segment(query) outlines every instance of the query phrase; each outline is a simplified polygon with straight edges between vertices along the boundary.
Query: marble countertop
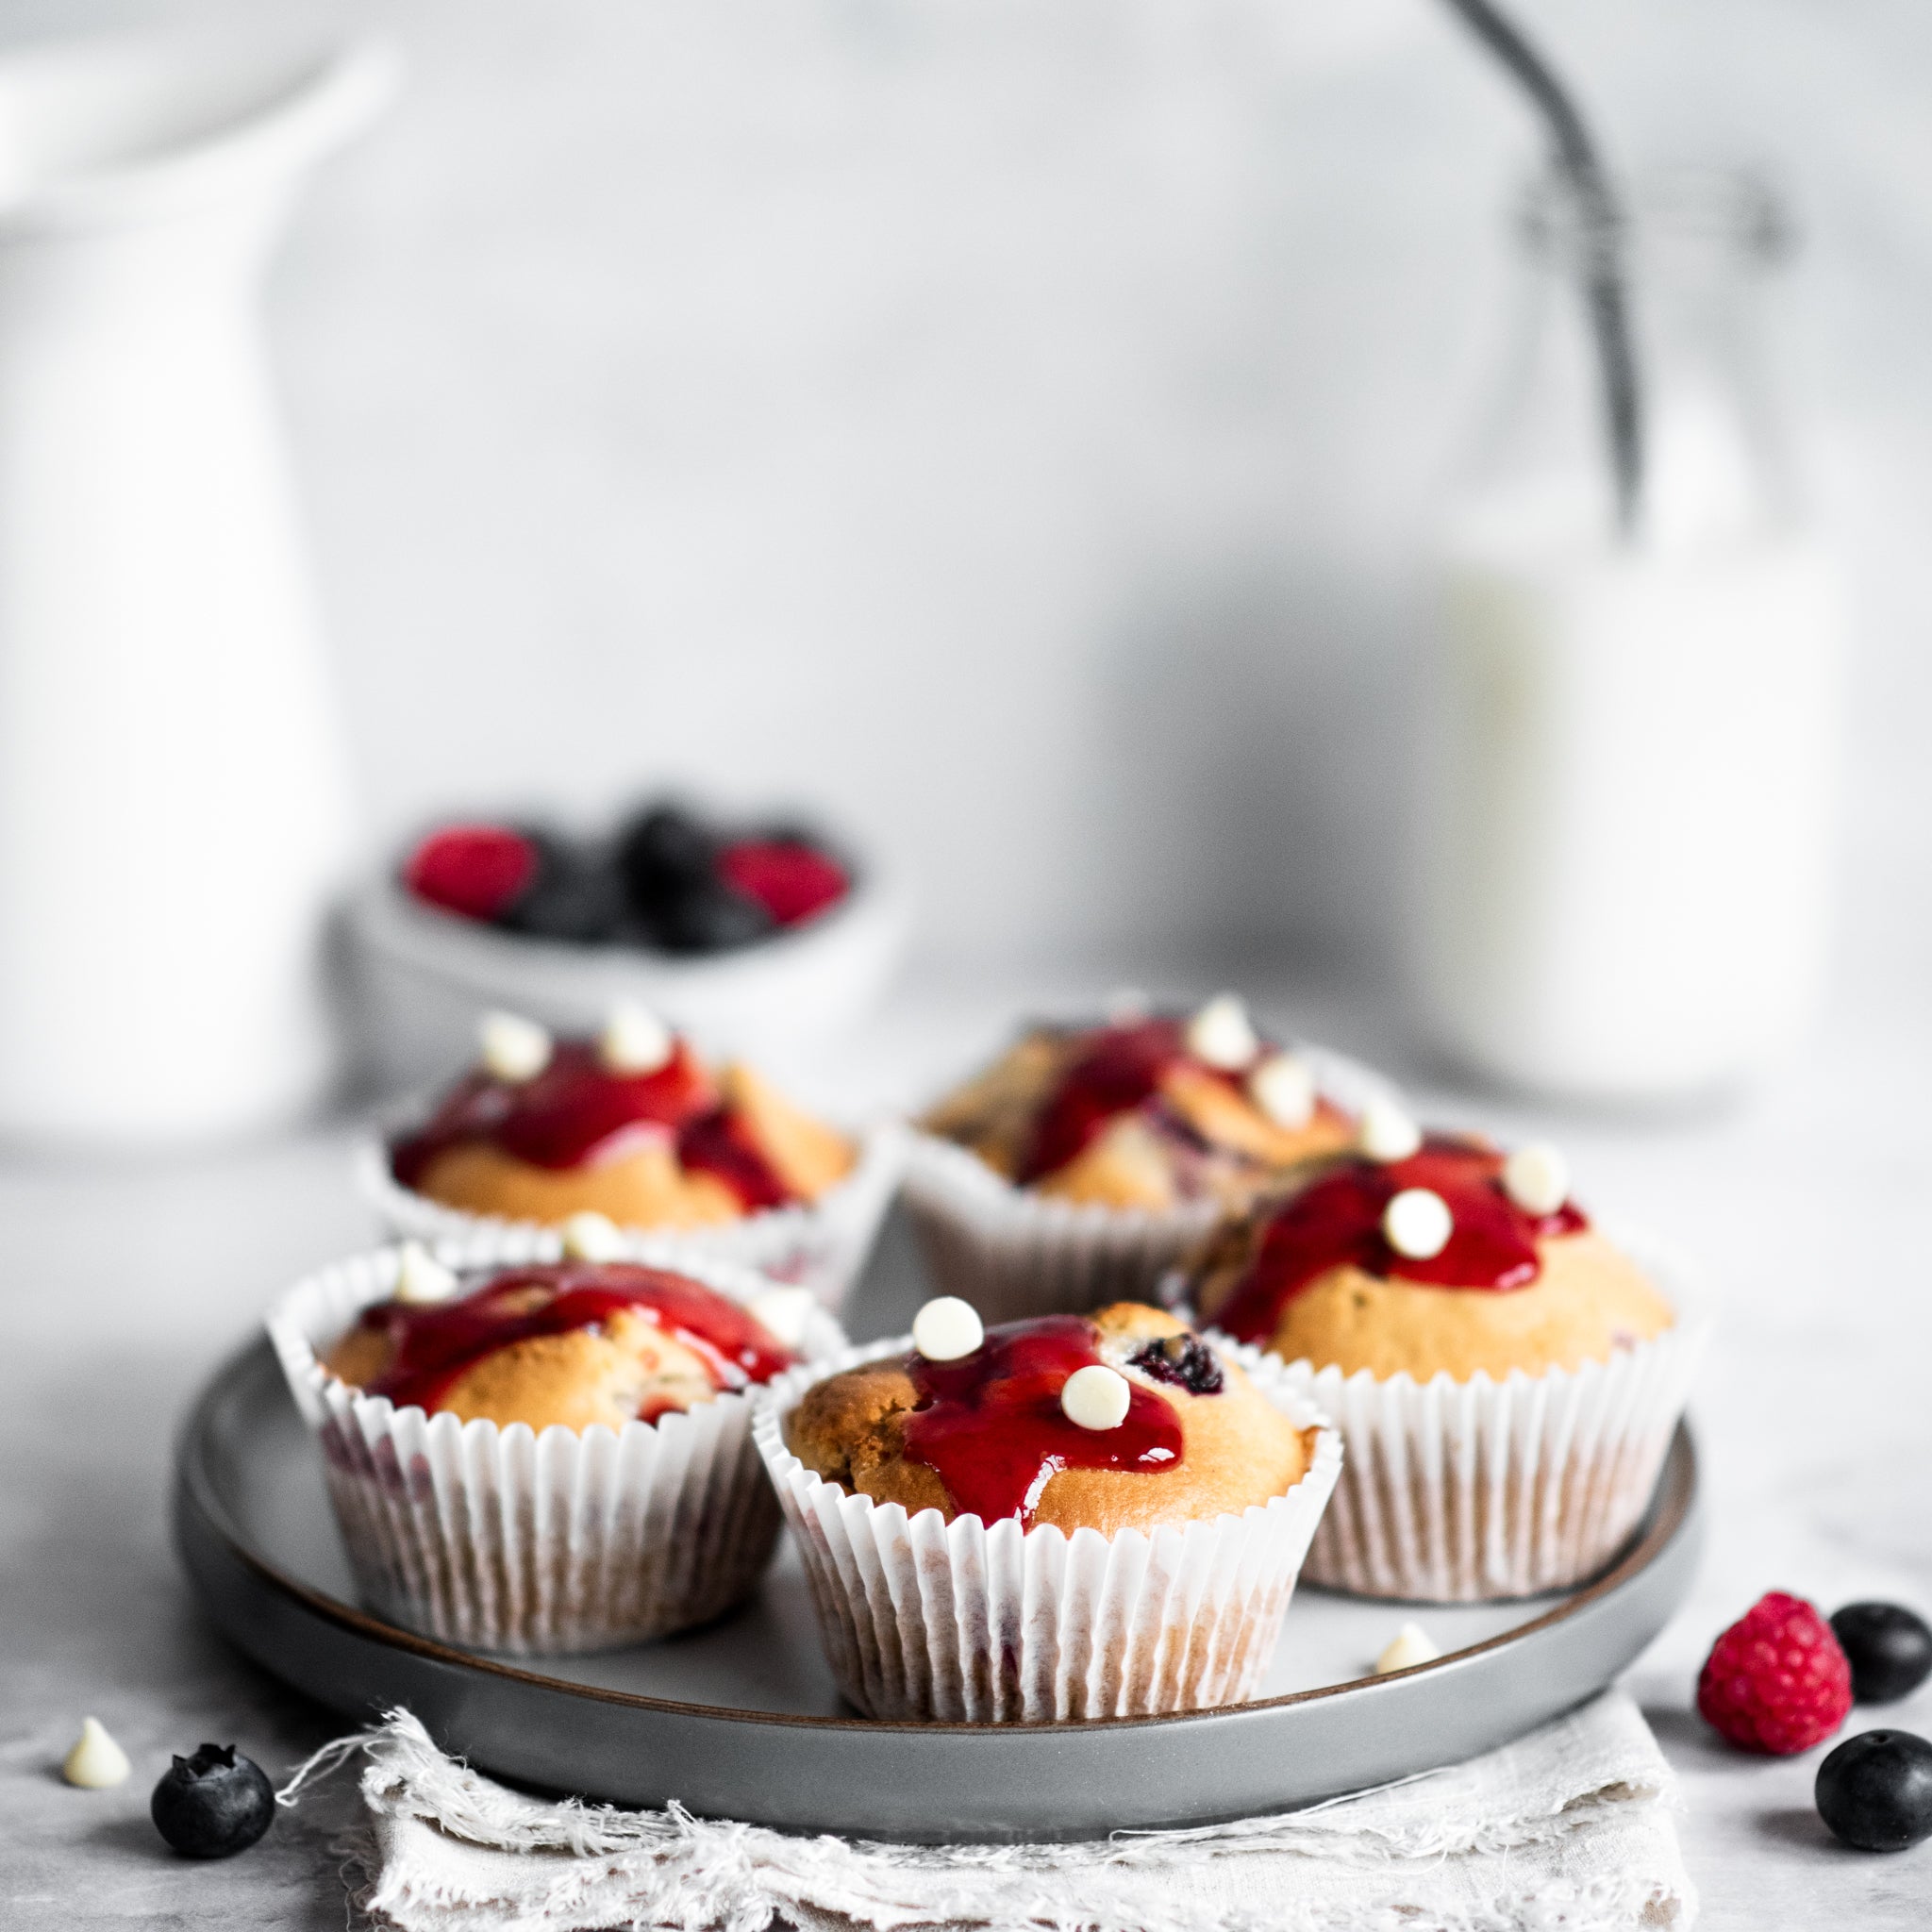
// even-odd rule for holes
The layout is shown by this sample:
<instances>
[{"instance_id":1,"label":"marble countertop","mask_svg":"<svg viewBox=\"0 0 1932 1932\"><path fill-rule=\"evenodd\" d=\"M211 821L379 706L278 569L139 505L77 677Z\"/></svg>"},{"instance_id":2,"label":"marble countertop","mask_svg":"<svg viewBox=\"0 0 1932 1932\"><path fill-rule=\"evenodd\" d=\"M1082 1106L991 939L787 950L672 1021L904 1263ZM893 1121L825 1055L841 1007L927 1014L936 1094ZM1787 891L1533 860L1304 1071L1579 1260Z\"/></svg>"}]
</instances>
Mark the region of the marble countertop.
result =
<instances>
[{"instance_id":1,"label":"marble countertop","mask_svg":"<svg viewBox=\"0 0 1932 1932\"><path fill-rule=\"evenodd\" d=\"M345 1124L250 1150L123 1165L0 1163L0 1216L9 1257L0 1298L7 1398L0 1410L0 1921L16 1932L120 1925L341 1928L346 1916L336 1840L351 1816L346 1788L307 1801L246 1857L191 1866L164 1852L146 1819L147 1793L171 1752L232 1740L278 1776L340 1726L229 1652L200 1619L169 1551L165 1507L171 1434L200 1379L249 1327L269 1293L317 1260L367 1243L371 1224L349 1186ZM1694 1596L1628 1678L1684 1784L1680 1832L1712 1932L1844 1923L1870 1932L1932 1924L1932 1844L1891 1858L1843 1852L1815 1820L1809 1791L1820 1752L1775 1763L1732 1753L1691 1710L1693 1674L1714 1634L1769 1588L1791 1589L1828 1608L1857 1596L1890 1596L1932 1610L1932 1254L1924 1232L1932 1189L1932 1007L1907 991L1846 1002L1805 1059L1757 1097L1726 1111L1664 1120L1576 1118L1451 1094L1378 1045L1373 1008L1304 990L1260 1003L1273 1017L1407 1074L1425 1112L1561 1139L1585 1197L1688 1248L1708 1266L1724 1326L1694 1406L1708 1488L1708 1546ZM844 1059L839 1098L897 1102L928 1090L994 1039L1014 1007L1096 991L1036 982L901 998ZM61 1784L57 1766L85 1713L100 1716L131 1754L136 1775L119 1791L82 1793ZM1850 1729L1892 1723L1932 1734L1932 1686L1900 1707L1854 1714ZM865 1290L882 1320L917 1284L873 1279Z\"/></svg>"}]
</instances>

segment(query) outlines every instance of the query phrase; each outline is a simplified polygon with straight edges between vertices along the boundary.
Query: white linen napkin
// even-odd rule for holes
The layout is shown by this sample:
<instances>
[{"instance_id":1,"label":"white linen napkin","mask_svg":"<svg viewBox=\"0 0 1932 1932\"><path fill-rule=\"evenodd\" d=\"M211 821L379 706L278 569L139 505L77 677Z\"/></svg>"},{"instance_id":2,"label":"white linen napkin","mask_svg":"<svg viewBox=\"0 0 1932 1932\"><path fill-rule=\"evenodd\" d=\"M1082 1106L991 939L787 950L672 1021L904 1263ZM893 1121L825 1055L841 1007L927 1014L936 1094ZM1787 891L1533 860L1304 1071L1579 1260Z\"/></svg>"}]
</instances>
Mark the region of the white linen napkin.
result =
<instances>
[{"instance_id":1,"label":"white linen napkin","mask_svg":"<svg viewBox=\"0 0 1932 1932\"><path fill-rule=\"evenodd\" d=\"M1298 1812L1186 1831L1123 1832L1099 1842L1037 1846L911 1847L790 1835L741 1824L534 1799L504 1788L441 1753L413 1716L398 1711L358 1740L369 1753L361 1787L369 1819L356 1904L377 1924L404 1932L758 1932L777 1921L816 1932L939 1926L1013 1932L1577 1932L1689 1931L1697 1908L1669 1814L1674 1778L1635 1705L1614 1690L1519 1741L1460 1765Z\"/></svg>"}]
</instances>

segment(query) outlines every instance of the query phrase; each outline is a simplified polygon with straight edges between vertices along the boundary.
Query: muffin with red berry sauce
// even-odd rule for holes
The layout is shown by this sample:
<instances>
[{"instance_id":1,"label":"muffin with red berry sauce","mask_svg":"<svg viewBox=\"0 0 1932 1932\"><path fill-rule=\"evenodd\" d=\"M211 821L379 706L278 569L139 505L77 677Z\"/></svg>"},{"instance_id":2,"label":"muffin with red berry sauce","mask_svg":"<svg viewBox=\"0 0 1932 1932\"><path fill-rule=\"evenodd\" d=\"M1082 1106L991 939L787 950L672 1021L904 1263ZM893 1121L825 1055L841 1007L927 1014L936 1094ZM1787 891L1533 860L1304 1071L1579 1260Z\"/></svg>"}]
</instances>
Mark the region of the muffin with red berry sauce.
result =
<instances>
[{"instance_id":1,"label":"muffin with red berry sauce","mask_svg":"<svg viewBox=\"0 0 1932 1932\"><path fill-rule=\"evenodd\" d=\"M281 1298L268 1323L288 1380L321 1446L332 1502L362 1599L382 1616L445 1641L500 1653L555 1653L621 1647L713 1620L747 1596L769 1560L780 1518L750 1436L755 1397L774 1377L841 1350L843 1336L806 1290L671 1248L625 1256L611 1224L591 1217L558 1237L513 1230L428 1249L414 1241L320 1271Z\"/></svg>"},{"instance_id":2,"label":"muffin with red berry sauce","mask_svg":"<svg viewBox=\"0 0 1932 1932\"><path fill-rule=\"evenodd\" d=\"M923 1307L910 1335L774 1382L754 1430L806 1565L828 1657L846 1698L871 1717L913 1721L1031 1722L1147 1714L1208 1707L1251 1698L1268 1666L1309 1540L1341 1468L1341 1440L1274 1362L1250 1350L1205 1341L1171 1313L1133 1303L985 1327L969 1303L942 1296Z\"/></svg>"},{"instance_id":3,"label":"muffin with red berry sauce","mask_svg":"<svg viewBox=\"0 0 1932 1932\"><path fill-rule=\"evenodd\" d=\"M1169 1282L1169 1296L1223 1332L1278 1357L1345 1433L1348 1469L1308 1559L1309 1579L1366 1594L1447 1602L1520 1595L1574 1584L1608 1563L1639 1524L1685 1404L1705 1331L1686 1300L1683 1264L1610 1240L1570 1197L1566 1166L1557 1149L1530 1144L1507 1155L1482 1139L1422 1133L1398 1110L1369 1108L1356 1151L1307 1174L1291 1190L1227 1221Z\"/></svg>"},{"instance_id":4,"label":"muffin with red berry sauce","mask_svg":"<svg viewBox=\"0 0 1932 1932\"><path fill-rule=\"evenodd\" d=\"M800 1108L741 1061L713 1069L683 1040L647 1011L628 1007L613 1012L596 1039L558 1038L518 1015L492 1013L481 1024L480 1059L426 1114L360 1154L359 1177L390 1231L425 1239L459 1236L480 1225L561 1226L575 1213L598 1213L626 1231L684 1236L702 1248L814 1286L834 1302L861 1266L896 1177L894 1141L882 1130L860 1144Z\"/></svg>"},{"instance_id":5,"label":"muffin with red berry sauce","mask_svg":"<svg viewBox=\"0 0 1932 1932\"><path fill-rule=\"evenodd\" d=\"M1278 1185L1302 1163L1351 1145L1363 1091L1338 1093L1351 1070L1305 1052L1286 1051L1259 1036L1239 998L1224 993L1190 1016L1132 1011L1097 1026L1032 1026L994 1063L928 1110L919 1122L908 1174L907 1200L939 1283L995 1317L1094 1307L1115 1297L1150 1295L1164 1271L1226 1211Z\"/></svg>"}]
</instances>

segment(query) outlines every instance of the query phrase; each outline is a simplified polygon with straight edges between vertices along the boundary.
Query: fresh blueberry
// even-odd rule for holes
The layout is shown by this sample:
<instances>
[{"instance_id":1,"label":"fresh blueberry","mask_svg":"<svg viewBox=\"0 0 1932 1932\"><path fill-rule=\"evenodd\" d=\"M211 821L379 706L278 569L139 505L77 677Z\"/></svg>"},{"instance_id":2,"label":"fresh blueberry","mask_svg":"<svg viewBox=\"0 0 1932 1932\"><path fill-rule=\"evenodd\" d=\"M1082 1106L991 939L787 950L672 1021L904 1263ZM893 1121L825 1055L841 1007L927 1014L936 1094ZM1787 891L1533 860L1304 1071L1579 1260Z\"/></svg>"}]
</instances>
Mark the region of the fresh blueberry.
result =
<instances>
[{"instance_id":1,"label":"fresh blueberry","mask_svg":"<svg viewBox=\"0 0 1932 1932\"><path fill-rule=\"evenodd\" d=\"M617 867L634 912L653 921L670 901L714 880L718 837L692 813L675 805L663 804L636 814L620 831L616 844Z\"/></svg>"},{"instance_id":2,"label":"fresh blueberry","mask_svg":"<svg viewBox=\"0 0 1932 1932\"><path fill-rule=\"evenodd\" d=\"M199 1858L227 1857L255 1844L268 1829L275 1809L274 1791L262 1770L232 1747L205 1742L191 1757L174 1757L172 1766L156 1786L151 1802L151 1817L161 1837L181 1856Z\"/></svg>"},{"instance_id":3,"label":"fresh blueberry","mask_svg":"<svg viewBox=\"0 0 1932 1932\"><path fill-rule=\"evenodd\" d=\"M1129 1358L1129 1364L1158 1380L1187 1389L1191 1393L1202 1396L1221 1392L1224 1384L1222 1368L1212 1350L1195 1335L1186 1334L1152 1340Z\"/></svg>"},{"instance_id":4,"label":"fresh blueberry","mask_svg":"<svg viewBox=\"0 0 1932 1932\"><path fill-rule=\"evenodd\" d=\"M697 882L662 900L648 923L659 945L673 953L710 953L741 947L761 939L774 930L775 922L768 908L714 878Z\"/></svg>"},{"instance_id":5,"label":"fresh blueberry","mask_svg":"<svg viewBox=\"0 0 1932 1932\"><path fill-rule=\"evenodd\" d=\"M1860 1703L1891 1703L1910 1693L1932 1673L1932 1627L1911 1610L1894 1604L1868 1601L1845 1605L1831 1617L1830 1624L1850 1663L1855 1697Z\"/></svg>"},{"instance_id":6,"label":"fresh blueberry","mask_svg":"<svg viewBox=\"0 0 1932 1932\"><path fill-rule=\"evenodd\" d=\"M1932 1835L1932 1742L1904 1731L1875 1730L1855 1736L1836 1747L1820 1765L1814 1793L1817 1809L1828 1828L1846 1844L1866 1851L1901 1851Z\"/></svg>"},{"instance_id":7,"label":"fresh blueberry","mask_svg":"<svg viewBox=\"0 0 1932 1932\"><path fill-rule=\"evenodd\" d=\"M539 863L534 878L495 922L507 929L533 937L578 944L606 944L618 940L626 911L623 884L607 852L594 845L575 843L548 835L538 840Z\"/></svg>"}]
</instances>

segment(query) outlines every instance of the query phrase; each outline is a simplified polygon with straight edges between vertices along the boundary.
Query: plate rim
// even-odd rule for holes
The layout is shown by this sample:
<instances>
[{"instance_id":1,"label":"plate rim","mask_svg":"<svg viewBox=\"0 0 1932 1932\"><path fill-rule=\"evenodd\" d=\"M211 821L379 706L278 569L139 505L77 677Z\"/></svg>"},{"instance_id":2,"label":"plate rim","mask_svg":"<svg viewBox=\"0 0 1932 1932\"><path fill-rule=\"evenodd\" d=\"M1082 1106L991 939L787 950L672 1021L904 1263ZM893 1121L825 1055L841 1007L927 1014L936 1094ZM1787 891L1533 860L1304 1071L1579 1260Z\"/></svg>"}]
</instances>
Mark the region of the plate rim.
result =
<instances>
[{"instance_id":1,"label":"plate rim","mask_svg":"<svg viewBox=\"0 0 1932 1932\"><path fill-rule=\"evenodd\" d=\"M1044 1737L1195 1725L1332 1699L1374 1685L1393 1684L1509 1647L1578 1616L1648 1570L1694 1522L1700 1484L1699 1456L1687 1419L1677 1424L1646 1515L1635 1538L1610 1565L1534 1619L1407 1669L1231 1705L1187 1711L991 1725L967 1722L881 1720L854 1715L785 1712L703 1704L581 1683L415 1633L292 1576L252 1548L222 1502L203 1456L211 1412L234 1386L266 1367L286 1394L268 1337L259 1333L226 1355L202 1386L177 1431L173 1459L177 1505L188 1504L227 1555L272 1590L353 1636L411 1654L434 1664L550 1693L561 1693L590 1702L683 1719L840 1733ZM1352 1598L1399 1607L1418 1599Z\"/></svg>"}]
</instances>

